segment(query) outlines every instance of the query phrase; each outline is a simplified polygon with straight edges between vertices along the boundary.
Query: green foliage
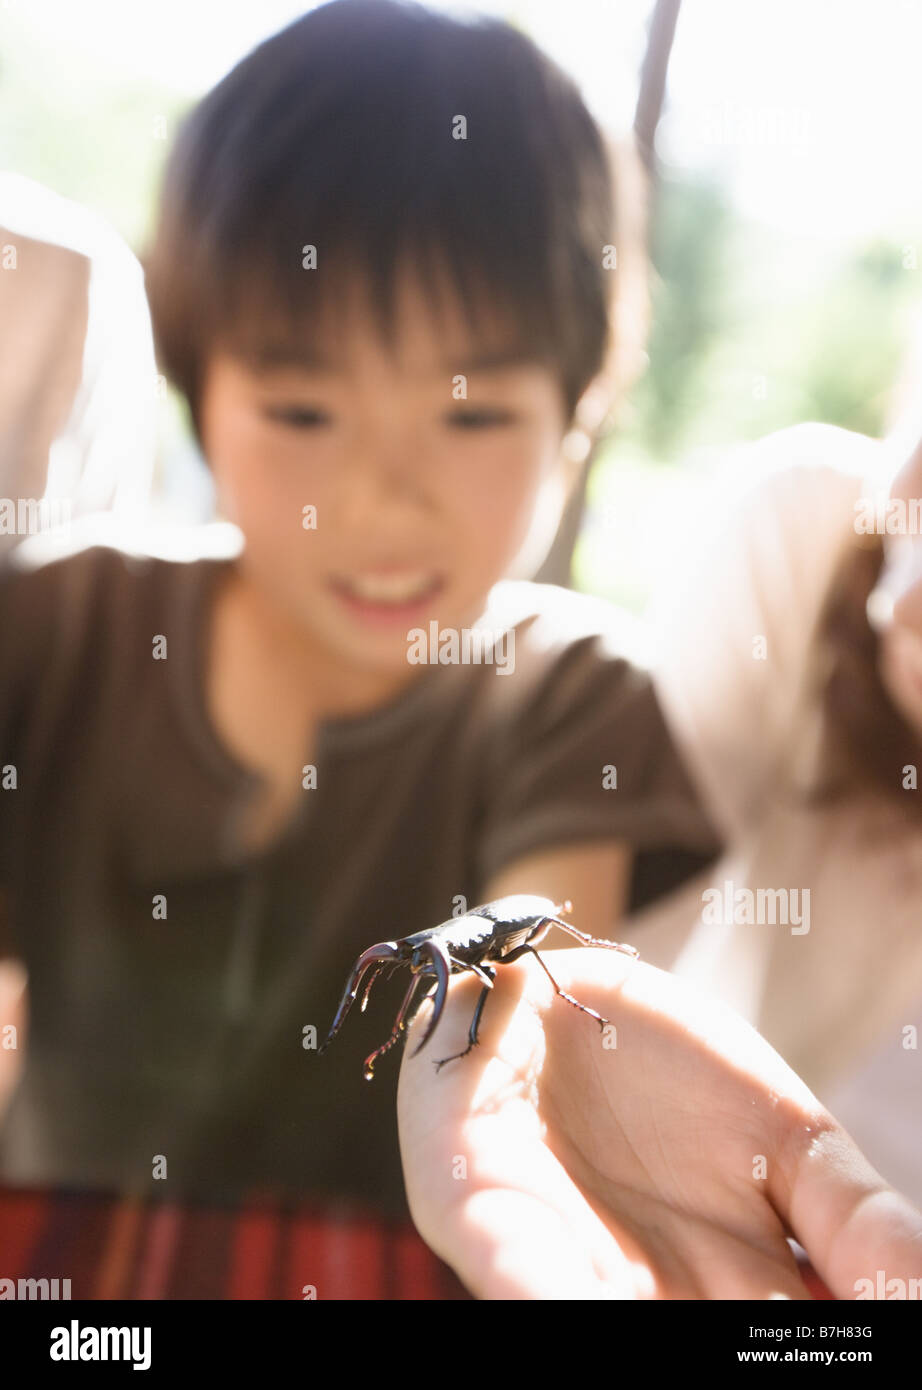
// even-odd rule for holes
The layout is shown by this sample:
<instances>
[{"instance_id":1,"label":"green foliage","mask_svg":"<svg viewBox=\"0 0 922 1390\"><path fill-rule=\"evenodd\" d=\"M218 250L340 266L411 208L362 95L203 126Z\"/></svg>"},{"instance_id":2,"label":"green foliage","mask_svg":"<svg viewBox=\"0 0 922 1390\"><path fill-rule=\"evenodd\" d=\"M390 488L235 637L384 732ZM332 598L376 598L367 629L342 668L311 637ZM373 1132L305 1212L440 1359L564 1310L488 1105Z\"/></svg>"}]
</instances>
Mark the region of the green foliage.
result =
<instances>
[{"instance_id":1,"label":"green foliage","mask_svg":"<svg viewBox=\"0 0 922 1390\"><path fill-rule=\"evenodd\" d=\"M651 287L653 320L649 345L650 367L636 389L634 432L654 458L668 456L681 442L702 390L709 353L725 327L730 308L730 281L726 271L727 238L732 214L719 188L710 184L667 181L660 185L655 208L651 258L654 273Z\"/></svg>"},{"instance_id":2,"label":"green foliage","mask_svg":"<svg viewBox=\"0 0 922 1390\"><path fill-rule=\"evenodd\" d=\"M900 368L913 313L918 313L922 276L908 265L903 245L881 236L869 244L831 246L805 238L777 235L736 218L720 188L710 183L670 179L662 185L655 210L655 231L652 248L654 321L649 344L650 365L627 406L623 436L632 450L647 454L651 462L675 462L696 447L755 437L803 420L819 420L877 436L885 429L889 397Z\"/></svg>"},{"instance_id":3,"label":"green foliage","mask_svg":"<svg viewBox=\"0 0 922 1390\"><path fill-rule=\"evenodd\" d=\"M188 105L188 98L165 85L113 77L109 70L92 71L86 58L75 66L56 45L39 42L12 10L3 16L3 49L0 64L0 167L17 172L103 215L137 252L143 247L151 224L160 172L180 115Z\"/></svg>"},{"instance_id":4,"label":"green foliage","mask_svg":"<svg viewBox=\"0 0 922 1390\"><path fill-rule=\"evenodd\" d=\"M903 267L902 249L882 241L858 249L833 277L823 293L809 307L811 312L803 328L801 371L809 416L874 436L884 431L890 393L899 373L907 328L915 297L907 292L917 289L914 276Z\"/></svg>"}]
</instances>

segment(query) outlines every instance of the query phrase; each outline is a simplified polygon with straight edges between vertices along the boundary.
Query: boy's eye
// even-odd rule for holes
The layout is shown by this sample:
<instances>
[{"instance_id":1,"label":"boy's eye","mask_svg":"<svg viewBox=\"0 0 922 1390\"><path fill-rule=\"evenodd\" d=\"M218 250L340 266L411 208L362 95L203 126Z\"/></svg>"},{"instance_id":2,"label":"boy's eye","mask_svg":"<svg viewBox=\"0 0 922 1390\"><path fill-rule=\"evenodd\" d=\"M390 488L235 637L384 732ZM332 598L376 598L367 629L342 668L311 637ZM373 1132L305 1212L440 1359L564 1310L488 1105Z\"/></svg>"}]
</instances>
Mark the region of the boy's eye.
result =
<instances>
[{"instance_id":1,"label":"boy's eye","mask_svg":"<svg viewBox=\"0 0 922 1390\"><path fill-rule=\"evenodd\" d=\"M309 407L284 407L272 406L264 408L263 413L266 418L289 426L296 429L310 429L330 423L330 417L325 412Z\"/></svg>"},{"instance_id":2,"label":"boy's eye","mask_svg":"<svg viewBox=\"0 0 922 1390\"><path fill-rule=\"evenodd\" d=\"M513 423L515 418L512 412L497 409L493 410L481 409L483 410L469 410L453 412L447 419L450 424L461 429L481 429L506 425Z\"/></svg>"},{"instance_id":3,"label":"boy's eye","mask_svg":"<svg viewBox=\"0 0 922 1390\"><path fill-rule=\"evenodd\" d=\"M295 429L314 429L331 423L331 417L324 411L310 407L290 406L268 406L263 409L263 417ZM507 425L515 421L513 412L497 409L458 410L446 417L449 425L462 430L478 430Z\"/></svg>"}]
</instances>

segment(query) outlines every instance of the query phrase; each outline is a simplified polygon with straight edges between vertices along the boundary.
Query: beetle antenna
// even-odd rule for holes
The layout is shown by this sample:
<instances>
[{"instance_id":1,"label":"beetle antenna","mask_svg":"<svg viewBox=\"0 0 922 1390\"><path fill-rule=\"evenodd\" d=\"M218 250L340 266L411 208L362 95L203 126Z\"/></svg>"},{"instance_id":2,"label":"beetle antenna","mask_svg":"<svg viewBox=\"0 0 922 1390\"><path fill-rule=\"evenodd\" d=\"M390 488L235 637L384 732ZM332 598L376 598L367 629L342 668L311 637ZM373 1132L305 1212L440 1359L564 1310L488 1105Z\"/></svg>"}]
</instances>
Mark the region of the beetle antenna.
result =
<instances>
[{"instance_id":1,"label":"beetle antenna","mask_svg":"<svg viewBox=\"0 0 922 1390\"><path fill-rule=\"evenodd\" d=\"M636 957L640 956L637 948L627 944L615 942L611 940L593 937L576 929L572 924L555 919L547 919L585 946L600 947L618 951Z\"/></svg>"},{"instance_id":2,"label":"beetle antenna","mask_svg":"<svg viewBox=\"0 0 922 1390\"><path fill-rule=\"evenodd\" d=\"M391 1034L387 1041L365 1059L364 1068L365 1079L371 1081L373 1077L375 1061L396 1044L405 1028L405 1018L420 980L419 975L413 974L399 1011Z\"/></svg>"},{"instance_id":3,"label":"beetle antenna","mask_svg":"<svg viewBox=\"0 0 922 1390\"><path fill-rule=\"evenodd\" d=\"M389 962L381 962L374 965L365 986L360 1006L360 1012L364 1013L366 1010L371 990L377 980L385 969L390 966L388 973L392 973L393 964Z\"/></svg>"}]
</instances>

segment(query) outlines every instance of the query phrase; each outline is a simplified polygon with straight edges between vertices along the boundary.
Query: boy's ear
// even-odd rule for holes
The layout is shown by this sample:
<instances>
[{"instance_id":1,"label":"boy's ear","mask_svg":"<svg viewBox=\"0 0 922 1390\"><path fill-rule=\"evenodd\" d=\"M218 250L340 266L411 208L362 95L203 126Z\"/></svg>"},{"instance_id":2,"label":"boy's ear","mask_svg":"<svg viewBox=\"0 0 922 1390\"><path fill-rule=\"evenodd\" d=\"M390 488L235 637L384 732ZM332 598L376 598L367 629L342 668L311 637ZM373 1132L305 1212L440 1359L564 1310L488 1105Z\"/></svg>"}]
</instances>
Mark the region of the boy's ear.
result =
<instances>
[{"instance_id":1,"label":"boy's ear","mask_svg":"<svg viewBox=\"0 0 922 1390\"><path fill-rule=\"evenodd\" d=\"M561 441L560 454L562 472L564 477L565 497L568 500L581 475L586 460L592 448L593 439L585 430L573 424Z\"/></svg>"},{"instance_id":2,"label":"boy's ear","mask_svg":"<svg viewBox=\"0 0 922 1390\"><path fill-rule=\"evenodd\" d=\"M568 497L581 476L586 460L601 435L605 434L611 423L610 413L612 401L603 381L597 378L586 389L578 401L568 428L561 442L561 461L566 480L566 488Z\"/></svg>"}]
</instances>

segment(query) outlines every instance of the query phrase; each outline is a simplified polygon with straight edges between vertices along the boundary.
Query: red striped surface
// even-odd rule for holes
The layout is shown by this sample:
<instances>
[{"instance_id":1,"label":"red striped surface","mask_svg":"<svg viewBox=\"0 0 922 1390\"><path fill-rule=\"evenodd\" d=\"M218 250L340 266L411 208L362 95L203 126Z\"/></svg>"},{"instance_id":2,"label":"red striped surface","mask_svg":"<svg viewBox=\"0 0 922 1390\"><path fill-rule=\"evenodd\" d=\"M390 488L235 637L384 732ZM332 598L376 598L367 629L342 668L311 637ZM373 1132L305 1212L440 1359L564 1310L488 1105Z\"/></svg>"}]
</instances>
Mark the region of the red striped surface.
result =
<instances>
[{"instance_id":1,"label":"red striped surface","mask_svg":"<svg viewBox=\"0 0 922 1390\"><path fill-rule=\"evenodd\" d=\"M470 1298L451 1270L433 1255L412 1227L313 1208L286 1208L265 1202L237 1209L76 1192L0 1188L0 1278L71 1279L70 1299L155 1299L302 1300L306 1298L362 1300L438 1300ZM814 1300L835 1299L810 1265L800 1265L801 1276Z\"/></svg>"},{"instance_id":2,"label":"red striped surface","mask_svg":"<svg viewBox=\"0 0 922 1390\"><path fill-rule=\"evenodd\" d=\"M431 1253L412 1227L346 1212L277 1206L264 1201L241 1209L92 1193L0 1188L0 1278L70 1279L70 1299L232 1299L285 1300L292 1299L437 1300L470 1298L451 1270Z\"/></svg>"}]
</instances>

